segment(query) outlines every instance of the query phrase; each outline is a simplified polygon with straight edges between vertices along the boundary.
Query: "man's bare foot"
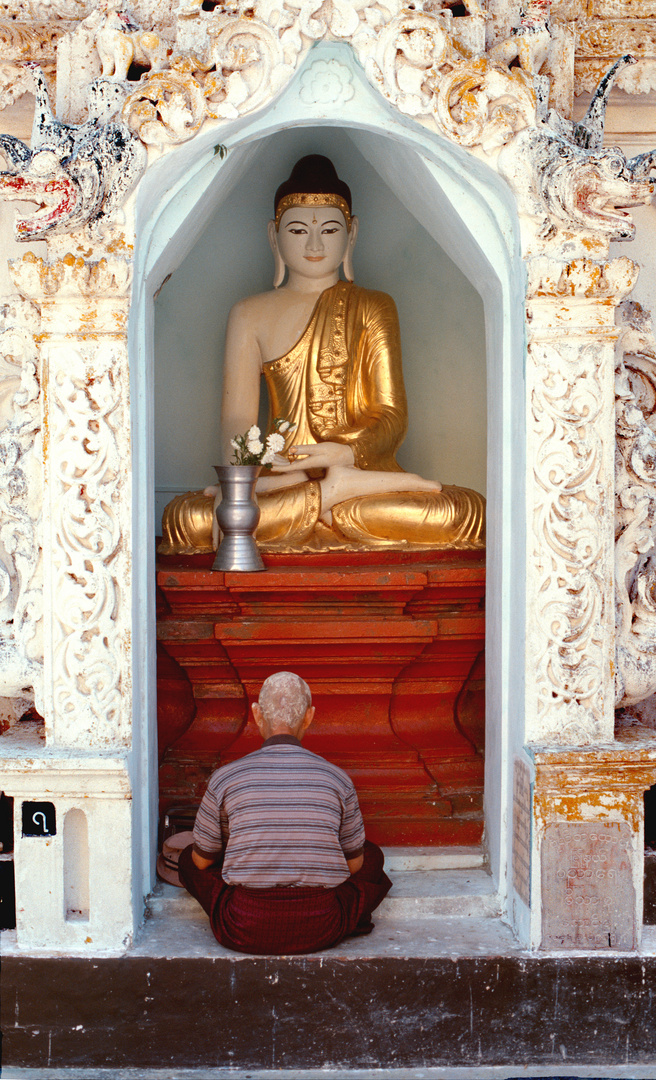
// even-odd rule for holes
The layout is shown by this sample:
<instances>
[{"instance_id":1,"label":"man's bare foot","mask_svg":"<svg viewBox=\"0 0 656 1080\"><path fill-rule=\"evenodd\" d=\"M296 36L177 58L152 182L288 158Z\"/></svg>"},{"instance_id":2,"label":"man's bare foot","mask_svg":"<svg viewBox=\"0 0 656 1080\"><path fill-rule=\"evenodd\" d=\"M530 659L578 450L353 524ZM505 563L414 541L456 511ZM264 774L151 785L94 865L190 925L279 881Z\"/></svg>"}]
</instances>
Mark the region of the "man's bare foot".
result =
<instances>
[{"instance_id":1,"label":"man's bare foot","mask_svg":"<svg viewBox=\"0 0 656 1080\"><path fill-rule=\"evenodd\" d=\"M324 479L320 481L322 499L321 510L321 518L328 523L327 514L336 504L352 498L384 493L399 493L413 491L441 491L441 484L427 480L414 473L362 470L352 466L334 466L329 468Z\"/></svg>"}]
</instances>

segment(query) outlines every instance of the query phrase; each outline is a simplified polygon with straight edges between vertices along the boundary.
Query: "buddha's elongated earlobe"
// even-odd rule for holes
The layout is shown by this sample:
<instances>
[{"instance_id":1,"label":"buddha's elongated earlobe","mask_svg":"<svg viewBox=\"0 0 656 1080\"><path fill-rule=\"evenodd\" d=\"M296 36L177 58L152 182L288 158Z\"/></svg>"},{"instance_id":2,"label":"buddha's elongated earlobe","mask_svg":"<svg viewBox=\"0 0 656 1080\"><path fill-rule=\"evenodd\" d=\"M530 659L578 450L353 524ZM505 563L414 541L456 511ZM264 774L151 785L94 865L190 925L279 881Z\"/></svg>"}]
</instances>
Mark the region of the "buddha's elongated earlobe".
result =
<instances>
[{"instance_id":1,"label":"buddha's elongated earlobe","mask_svg":"<svg viewBox=\"0 0 656 1080\"><path fill-rule=\"evenodd\" d=\"M356 242L358 231L358 220L356 216L351 219L351 229L349 235L348 243L343 262L343 272L348 282L353 282L354 278L352 256L354 246Z\"/></svg>"},{"instance_id":2,"label":"buddha's elongated earlobe","mask_svg":"<svg viewBox=\"0 0 656 1080\"><path fill-rule=\"evenodd\" d=\"M280 287L284 281L286 268L279 251L277 240L277 233L274 220L268 223L268 236L274 259L274 274L273 285L276 289Z\"/></svg>"}]
</instances>

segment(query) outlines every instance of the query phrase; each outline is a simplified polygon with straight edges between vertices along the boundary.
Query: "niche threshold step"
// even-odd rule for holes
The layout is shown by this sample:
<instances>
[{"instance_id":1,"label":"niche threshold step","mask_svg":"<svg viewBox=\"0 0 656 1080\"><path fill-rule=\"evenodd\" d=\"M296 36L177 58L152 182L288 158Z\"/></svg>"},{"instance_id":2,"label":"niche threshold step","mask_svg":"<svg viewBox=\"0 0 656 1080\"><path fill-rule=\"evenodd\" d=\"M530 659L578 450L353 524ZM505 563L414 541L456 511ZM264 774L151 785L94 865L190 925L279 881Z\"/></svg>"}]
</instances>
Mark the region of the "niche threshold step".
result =
<instances>
[{"instance_id":1,"label":"niche threshold step","mask_svg":"<svg viewBox=\"0 0 656 1080\"><path fill-rule=\"evenodd\" d=\"M500 913L493 880L484 867L458 870L397 870L391 860L385 865L393 884L392 890L374 913L374 921L439 918L444 917L476 918L494 917ZM158 882L147 902L148 916L182 920L205 920L206 916L199 904L186 891L163 882Z\"/></svg>"}]
</instances>

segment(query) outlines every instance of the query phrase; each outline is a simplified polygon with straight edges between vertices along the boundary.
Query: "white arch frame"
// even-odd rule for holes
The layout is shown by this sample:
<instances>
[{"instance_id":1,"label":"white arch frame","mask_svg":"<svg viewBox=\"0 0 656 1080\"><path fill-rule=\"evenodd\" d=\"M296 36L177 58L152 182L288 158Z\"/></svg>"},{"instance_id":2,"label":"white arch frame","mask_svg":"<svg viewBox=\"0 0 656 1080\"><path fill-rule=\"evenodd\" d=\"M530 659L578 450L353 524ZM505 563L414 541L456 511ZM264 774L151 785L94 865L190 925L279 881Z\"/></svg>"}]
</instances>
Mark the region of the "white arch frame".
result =
<instances>
[{"instance_id":1,"label":"white arch frame","mask_svg":"<svg viewBox=\"0 0 656 1080\"><path fill-rule=\"evenodd\" d=\"M342 126L358 132L359 147L389 185L471 281L484 300L487 338L488 438L487 700L485 806L487 844L502 906L507 910L513 755L524 743L524 649L516 644L524 639L526 534L524 484L526 465L524 407L524 275L515 202L508 188L490 168L465 151L391 108L366 80L348 44L317 44L279 99L260 112L205 131L149 168L137 192L134 281L128 330L131 394L133 524L133 687L134 745L140 789L149 791L140 826L134 821L134 888L150 891L153 869L152 856L157 794L156 723L154 521L153 295L189 252L218 204L256 155L258 141L290 126ZM299 89L304 70L318 60L332 60L345 70L354 92L351 98L319 103L302 101ZM395 155L382 154L379 135L396 143ZM229 151L224 160L214 152L218 143ZM476 222L476 237L466 222Z\"/></svg>"}]
</instances>

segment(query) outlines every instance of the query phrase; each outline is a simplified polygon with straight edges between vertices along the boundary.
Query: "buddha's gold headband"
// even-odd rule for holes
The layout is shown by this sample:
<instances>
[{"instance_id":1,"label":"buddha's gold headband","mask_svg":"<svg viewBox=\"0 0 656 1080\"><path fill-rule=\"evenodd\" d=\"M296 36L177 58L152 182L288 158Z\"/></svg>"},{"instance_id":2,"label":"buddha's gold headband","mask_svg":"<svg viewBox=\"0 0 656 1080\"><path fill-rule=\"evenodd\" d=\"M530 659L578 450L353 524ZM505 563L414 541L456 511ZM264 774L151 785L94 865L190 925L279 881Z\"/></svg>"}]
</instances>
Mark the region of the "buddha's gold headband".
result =
<instances>
[{"instance_id":1,"label":"buddha's gold headband","mask_svg":"<svg viewBox=\"0 0 656 1080\"><path fill-rule=\"evenodd\" d=\"M283 196L276 209L275 220L276 231L279 231L281 219L285 211L295 206L314 207L333 206L341 211L346 221L347 231L351 231L351 214L346 200L341 196L330 193L291 193Z\"/></svg>"}]
</instances>

